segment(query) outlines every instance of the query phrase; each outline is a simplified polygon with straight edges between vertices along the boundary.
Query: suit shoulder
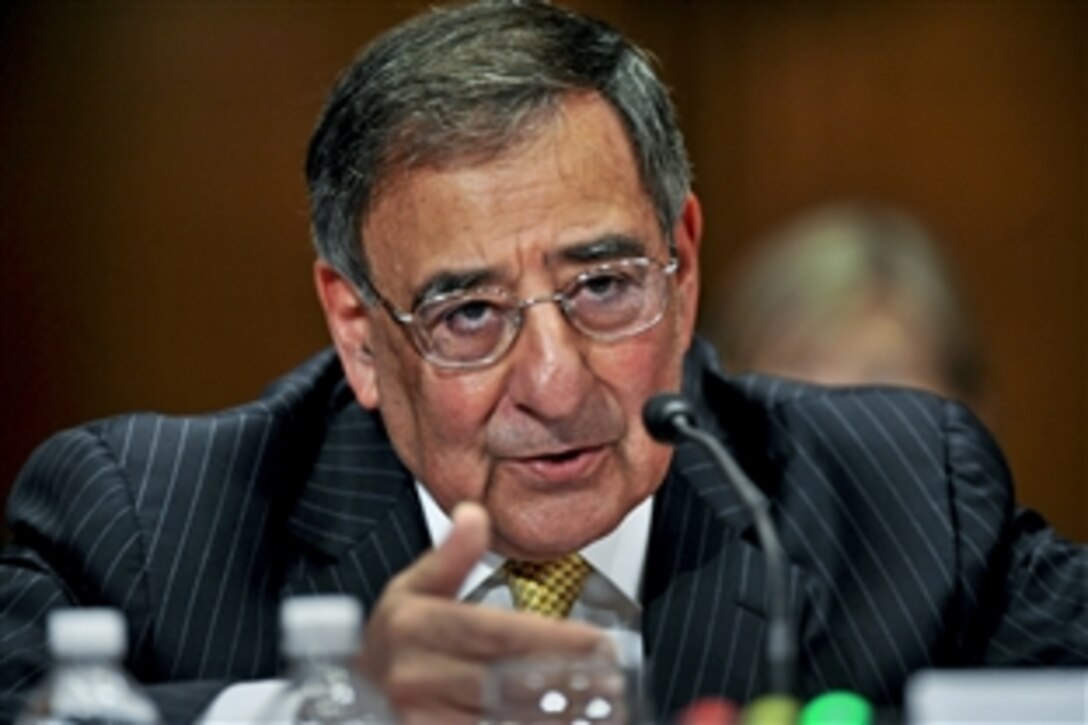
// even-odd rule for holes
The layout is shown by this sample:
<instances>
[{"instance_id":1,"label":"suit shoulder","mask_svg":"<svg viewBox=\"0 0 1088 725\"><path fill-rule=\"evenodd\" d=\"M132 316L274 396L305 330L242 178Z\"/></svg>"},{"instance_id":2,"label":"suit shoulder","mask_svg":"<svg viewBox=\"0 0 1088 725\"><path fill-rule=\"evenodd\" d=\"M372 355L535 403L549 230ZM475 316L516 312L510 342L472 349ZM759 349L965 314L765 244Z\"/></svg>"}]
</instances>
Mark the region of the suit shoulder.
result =
<instances>
[{"instance_id":1,"label":"suit shoulder","mask_svg":"<svg viewBox=\"0 0 1088 725\"><path fill-rule=\"evenodd\" d=\"M1011 499L1011 477L1002 451L983 423L964 405L921 390L887 386L827 387L757 375L747 375L722 382L744 400L750 419L763 419L770 447L786 458L799 457L820 470L834 472L845 468L868 471L867 477L890 480L907 477L943 494L961 494L980 487L999 500L1003 511Z\"/></svg>"},{"instance_id":2,"label":"suit shoulder","mask_svg":"<svg viewBox=\"0 0 1088 725\"><path fill-rule=\"evenodd\" d=\"M149 437L170 439L197 434L228 435L239 428L252 429L294 421L300 418L321 418L342 387L346 387L338 361L331 350L325 350L269 384L258 399L223 409L191 414L179 414L151 411L132 412L93 421L60 435L69 435L81 430L100 439L106 446L115 451L130 451L134 443Z\"/></svg>"},{"instance_id":3,"label":"suit shoulder","mask_svg":"<svg viewBox=\"0 0 1088 725\"><path fill-rule=\"evenodd\" d=\"M169 476L171 465L187 471L198 470L204 457L214 464L240 457L256 457L274 448L277 439L297 438L296 451L318 429L332 401L343 394L343 375L332 351L324 351L270 385L261 398L239 406L201 414L179 415L156 412L133 412L95 420L54 434L33 452L18 480L35 479L36 487L58 485L71 478L82 480L100 478L111 468L122 478L129 480ZM237 468L244 469L244 461L236 460Z\"/></svg>"},{"instance_id":4,"label":"suit shoulder","mask_svg":"<svg viewBox=\"0 0 1088 725\"><path fill-rule=\"evenodd\" d=\"M726 380L725 384L736 388L747 401L781 420L839 421L846 429L862 439L877 435L908 433L941 437L958 432L972 432L984 438L991 438L983 423L964 405L923 390L893 386L825 386L762 375L749 374Z\"/></svg>"}]
</instances>

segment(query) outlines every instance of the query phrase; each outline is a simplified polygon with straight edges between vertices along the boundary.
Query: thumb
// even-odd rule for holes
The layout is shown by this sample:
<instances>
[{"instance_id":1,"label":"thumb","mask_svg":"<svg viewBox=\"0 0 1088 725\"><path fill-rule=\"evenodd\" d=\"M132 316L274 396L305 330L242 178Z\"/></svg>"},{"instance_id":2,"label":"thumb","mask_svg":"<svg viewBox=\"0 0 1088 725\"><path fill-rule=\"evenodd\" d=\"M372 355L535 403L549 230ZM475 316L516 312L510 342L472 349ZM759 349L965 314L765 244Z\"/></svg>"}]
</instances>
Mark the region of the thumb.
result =
<instances>
[{"instance_id":1,"label":"thumb","mask_svg":"<svg viewBox=\"0 0 1088 725\"><path fill-rule=\"evenodd\" d=\"M487 551L490 541L490 522L486 510L479 504L472 502L461 502L452 511L452 527L446 538L432 550L422 557L406 572L407 576L402 583L409 589L417 592L441 596L454 597L469 572Z\"/></svg>"}]
</instances>

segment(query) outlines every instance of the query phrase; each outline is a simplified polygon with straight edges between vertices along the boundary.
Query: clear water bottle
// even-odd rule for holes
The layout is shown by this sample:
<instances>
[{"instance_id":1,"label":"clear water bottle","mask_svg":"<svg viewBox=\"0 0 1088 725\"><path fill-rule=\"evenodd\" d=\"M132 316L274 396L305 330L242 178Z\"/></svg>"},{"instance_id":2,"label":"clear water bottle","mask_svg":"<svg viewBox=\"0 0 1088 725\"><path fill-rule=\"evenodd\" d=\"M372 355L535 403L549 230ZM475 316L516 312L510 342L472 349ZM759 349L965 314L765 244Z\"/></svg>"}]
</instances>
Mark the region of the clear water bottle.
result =
<instances>
[{"instance_id":1,"label":"clear water bottle","mask_svg":"<svg viewBox=\"0 0 1088 725\"><path fill-rule=\"evenodd\" d=\"M23 712L17 720L17 725L85 723L159 723L160 719L153 703L123 669L121 663L128 647L124 619L118 610L106 608L76 608L55 610L49 614L47 621L48 646L54 661L53 669L27 702Z\"/></svg>"},{"instance_id":2,"label":"clear water bottle","mask_svg":"<svg viewBox=\"0 0 1088 725\"><path fill-rule=\"evenodd\" d=\"M289 682L286 688L274 702L262 720L306 724L329 723L352 723L356 724L389 723L394 721L385 698L361 676L355 665L355 659L361 645L362 611L357 599L344 595L320 595L289 598L281 606L282 651L287 663Z\"/></svg>"}]
</instances>

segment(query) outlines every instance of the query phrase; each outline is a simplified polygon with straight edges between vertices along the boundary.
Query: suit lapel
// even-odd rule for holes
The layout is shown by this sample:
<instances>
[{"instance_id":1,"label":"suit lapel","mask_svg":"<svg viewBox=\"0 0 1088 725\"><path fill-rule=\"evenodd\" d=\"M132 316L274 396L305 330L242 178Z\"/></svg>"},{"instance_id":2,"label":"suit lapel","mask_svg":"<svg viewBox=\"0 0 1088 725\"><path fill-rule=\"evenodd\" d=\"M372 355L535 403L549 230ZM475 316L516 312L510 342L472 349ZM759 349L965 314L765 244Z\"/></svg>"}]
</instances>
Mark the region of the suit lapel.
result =
<instances>
[{"instance_id":1,"label":"suit lapel","mask_svg":"<svg viewBox=\"0 0 1088 725\"><path fill-rule=\"evenodd\" d=\"M359 598L368 614L389 579L411 563L430 543L412 477L397 458L379 418L357 405L347 385L343 383L334 398L327 431L310 475L288 520L288 530L305 545L289 570L281 596L331 591L351 593Z\"/></svg>"}]
</instances>

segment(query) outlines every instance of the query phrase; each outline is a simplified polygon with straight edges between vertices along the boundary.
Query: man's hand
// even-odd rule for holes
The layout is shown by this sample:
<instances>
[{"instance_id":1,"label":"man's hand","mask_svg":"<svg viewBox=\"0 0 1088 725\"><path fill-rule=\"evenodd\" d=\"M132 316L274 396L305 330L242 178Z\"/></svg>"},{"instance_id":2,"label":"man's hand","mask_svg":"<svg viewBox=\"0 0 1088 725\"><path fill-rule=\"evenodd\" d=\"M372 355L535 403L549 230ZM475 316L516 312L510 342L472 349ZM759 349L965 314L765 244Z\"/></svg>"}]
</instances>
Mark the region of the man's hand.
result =
<instances>
[{"instance_id":1,"label":"man's hand","mask_svg":"<svg viewBox=\"0 0 1088 725\"><path fill-rule=\"evenodd\" d=\"M453 528L446 540L392 580L378 601L368 622L361 666L365 674L385 692L397 714L404 722L430 722L479 721L482 705L482 687L489 664L499 659L545 653L577 655L589 654L609 645L602 632L585 624L557 620L458 602L456 598L461 582L488 549L491 528L486 511L480 505L464 503L453 511Z\"/></svg>"}]
</instances>

